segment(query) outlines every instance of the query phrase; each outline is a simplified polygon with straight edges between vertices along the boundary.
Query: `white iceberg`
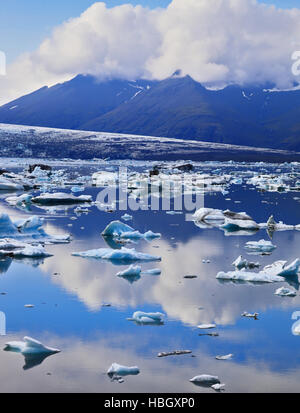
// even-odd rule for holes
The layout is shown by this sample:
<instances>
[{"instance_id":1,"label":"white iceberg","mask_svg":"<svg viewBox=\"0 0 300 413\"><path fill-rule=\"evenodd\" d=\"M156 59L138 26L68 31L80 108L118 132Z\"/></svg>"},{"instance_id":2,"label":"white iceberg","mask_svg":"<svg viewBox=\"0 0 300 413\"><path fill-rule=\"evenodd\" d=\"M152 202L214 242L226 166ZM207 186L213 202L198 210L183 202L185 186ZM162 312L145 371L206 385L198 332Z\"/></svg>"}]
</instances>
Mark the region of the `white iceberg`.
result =
<instances>
[{"instance_id":1,"label":"white iceberg","mask_svg":"<svg viewBox=\"0 0 300 413\"><path fill-rule=\"evenodd\" d=\"M140 372L139 368L137 366L129 367L121 365L117 363L113 363L107 371L107 374L111 377L116 376L114 375L121 376L134 375L138 375Z\"/></svg>"},{"instance_id":2,"label":"white iceberg","mask_svg":"<svg viewBox=\"0 0 300 413\"><path fill-rule=\"evenodd\" d=\"M125 221L127 221L132 220L132 216L128 214L124 214L121 218L122 219Z\"/></svg>"},{"instance_id":3,"label":"white iceberg","mask_svg":"<svg viewBox=\"0 0 300 413\"><path fill-rule=\"evenodd\" d=\"M218 376L214 376L206 374L202 374L194 377L191 379L189 381L197 385L209 386L210 387L215 384L219 384L220 382Z\"/></svg>"},{"instance_id":4,"label":"white iceberg","mask_svg":"<svg viewBox=\"0 0 300 413\"><path fill-rule=\"evenodd\" d=\"M229 354L225 355L221 356L223 355L217 355L215 358L218 360L228 360L232 359L233 355L234 354Z\"/></svg>"},{"instance_id":5,"label":"white iceberg","mask_svg":"<svg viewBox=\"0 0 300 413\"><path fill-rule=\"evenodd\" d=\"M295 297L297 295L295 291L285 287L280 287L282 288L277 289L274 294L279 296L288 297Z\"/></svg>"},{"instance_id":6,"label":"white iceberg","mask_svg":"<svg viewBox=\"0 0 300 413\"><path fill-rule=\"evenodd\" d=\"M273 250L277 247L273 245L271 241L267 241L267 240L262 239L259 241L248 241L244 247L250 251L262 253L269 253L273 251Z\"/></svg>"},{"instance_id":7,"label":"white iceberg","mask_svg":"<svg viewBox=\"0 0 300 413\"><path fill-rule=\"evenodd\" d=\"M221 392L219 391L225 390L225 384L223 383L217 383L213 385L210 387L216 391Z\"/></svg>"},{"instance_id":8,"label":"white iceberg","mask_svg":"<svg viewBox=\"0 0 300 413\"><path fill-rule=\"evenodd\" d=\"M224 224L221 225L221 228L226 230L229 231L233 231L241 229L244 230L257 230L259 229L259 225L254 221L250 219L245 219L247 220L241 219L233 219L225 217Z\"/></svg>"},{"instance_id":9,"label":"white iceberg","mask_svg":"<svg viewBox=\"0 0 300 413\"><path fill-rule=\"evenodd\" d=\"M236 269L240 269L239 270L244 268L249 269L257 268L261 265L257 262L256 263L252 262L249 262L249 261L245 259L240 255L232 264Z\"/></svg>"},{"instance_id":10,"label":"white iceberg","mask_svg":"<svg viewBox=\"0 0 300 413\"><path fill-rule=\"evenodd\" d=\"M297 275L299 271L300 267L300 260L296 259L295 261L288 265L287 266L287 261L277 261L270 265L264 267L263 270L257 273L252 272L248 272L243 269L241 270L231 271L226 273L224 272L218 272L216 279L229 280L240 281L255 282L268 283L277 282L281 282L285 281L285 277Z\"/></svg>"},{"instance_id":11,"label":"white iceberg","mask_svg":"<svg viewBox=\"0 0 300 413\"><path fill-rule=\"evenodd\" d=\"M24 186L19 183L15 182L12 180L1 177L0 180L0 191L17 191L24 190Z\"/></svg>"},{"instance_id":12,"label":"white iceberg","mask_svg":"<svg viewBox=\"0 0 300 413\"><path fill-rule=\"evenodd\" d=\"M119 221L112 221L104 230L102 233L103 236L110 237L114 237L126 239L138 239L143 238L147 239L153 238L157 238L161 237L161 234L156 234L151 231L147 231L147 232L143 234L138 231L134 230L133 228L126 224Z\"/></svg>"},{"instance_id":13,"label":"white iceberg","mask_svg":"<svg viewBox=\"0 0 300 413\"><path fill-rule=\"evenodd\" d=\"M113 261L114 262L124 262L126 263L140 261L161 261L161 257L153 256L149 254L137 252L135 249L128 249L124 247L118 250L114 250L107 248L103 248L85 251L86 252L75 252L71 254L74 256L78 256L86 258L94 258Z\"/></svg>"},{"instance_id":14,"label":"white iceberg","mask_svg":"<svg viewBox=\"0 0 300 413\"><path fill-rule=\"evenodd\" d=\"M24 337L23 341L14 341L6 343L4 350L7 351L19 352L22 354L39 354L43 353L52 354L58 353L61 351L58 349L54 348L45 346L40 342L30 337Z\"/></svg>"},{"instance_id":15,"label":"white iceberg","mask_svg":"<svg viewBox=\"0 0 300 413\"><path fill-rule=\"evenodd\" d=\"M160 325L164 324L164 319L165 315L161 313L158 312L154 313L148 313L140 311L135 311L132 317L133 318L129 318L126 320L136 322L137 324L144 325Z\"/></svg>"},{"instance_id":16,"label":"white iceberg","mask_svg":"<svg viewBox=\"0 0 300 413\"><path fill-rule=\"evenodd\" d=\"M84 203L88 203L92 202L92 197L89 195L81 195L77 197L72 194L64 193L44 193L40 195L31 199L32 202L35 203L43 205L60 205Z\"/></svg>"},{"instance_id":17,"label":"white iceberg","mask_svg":"<svg viewBox=\"0 0 300 413\"><path fill-rule=\"evenodd\" d=\"M20 219L13 222L11 220L7 214L0 214L0 238L10 238L12 237L29 241L42 241L46 243L66 243L70 241L70 234L60 235L48 235L42 227L44 220L36 216L32 216L24 219Z\"/></svg>"},{"instance_id":18,"label":"white iceberg","mask_svg":"<svg viewBox=\"0 0 300 413\"><path fill-rule=\"evenodd\" d=\"M6 202L13 206L21 206L28 205L32 202L31 201L32 196L28 194L23 194L19 196L17 196L9 197L5 199Z\"/></svg>"},{"instance_id":19,"label":"white iceberg","mask_svg":"<svg viewBox=\"0 0 300 413\"><path fill-rule=\"evenodd\" d=\"M203 324L196 326L200 329L211 329L216 328L216 325L214 324Z\"/></svg>"},{"instance_id":20,"label":"white iceberg","mask_svg":"<svg viewBox=\"0 0 300 413\"><path fill-rule=\"evenodd\" d=\"M48 253L47 253L42 245L31 245L27 243L19 242L12 239L6 238L4 239L0 239L0 256L9 256L18 258L27 257L37 258L42 257L49 257L53 255Z\"/></svg>"}]
</instances>

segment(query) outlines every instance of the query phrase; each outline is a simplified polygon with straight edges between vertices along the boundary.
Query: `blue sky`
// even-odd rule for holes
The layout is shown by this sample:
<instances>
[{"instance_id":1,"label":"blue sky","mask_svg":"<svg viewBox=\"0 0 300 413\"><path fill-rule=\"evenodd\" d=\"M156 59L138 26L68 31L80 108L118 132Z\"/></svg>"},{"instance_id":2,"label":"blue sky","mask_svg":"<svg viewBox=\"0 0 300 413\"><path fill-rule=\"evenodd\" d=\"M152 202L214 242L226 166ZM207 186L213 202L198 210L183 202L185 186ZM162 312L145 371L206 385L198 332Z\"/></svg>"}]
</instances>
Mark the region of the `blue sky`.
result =
<instances>
[{"instance_id":1,"label":"blue sky","mask_svg":"<svg viewBox=\"0 0 300 413\"><path fill-rule=\"evenodd\" d=\"M9 63L16 58L21 52L34 50L46 36L50 34L53 28L71 17L76 17L87 8L94 3L94 0L53 0L49 1L39 0L1 0L0 5L0 49L6 52ZM163 7L170 3L170 0L105 0L106 4L110 7L126 3L139 4L153 8L158 6ZM300 0L265 0L261 2L275 5L282 8L295 7L299 7Z\"/></svg>"}]
</instances>

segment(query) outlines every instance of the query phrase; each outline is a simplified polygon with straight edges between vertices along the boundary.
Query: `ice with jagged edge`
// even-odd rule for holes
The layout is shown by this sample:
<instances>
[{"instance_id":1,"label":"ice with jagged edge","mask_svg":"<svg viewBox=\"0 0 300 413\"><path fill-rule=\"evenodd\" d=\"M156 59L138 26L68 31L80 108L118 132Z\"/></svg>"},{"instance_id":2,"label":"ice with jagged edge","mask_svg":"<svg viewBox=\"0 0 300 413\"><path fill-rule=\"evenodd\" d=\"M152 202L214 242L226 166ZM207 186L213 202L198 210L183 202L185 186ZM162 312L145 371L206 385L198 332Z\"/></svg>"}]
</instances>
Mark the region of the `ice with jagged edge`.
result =
<instances>
[{"instance_id":1,"label":"ice with jagged edge","mask_svg":"<svg viewBox=\"0 0 300 413\"><path fill-rule=\"evenodd\" d=\"M149 239L160 238L162 234L156 233L151 232L153 231L148 231L143 234L138 231L134 230L133 228L126 224L121 222L122 221L112 221L104 230L102 233L103 236L109 237L113 237L127 239L142 239L140 238Z\"/></svg>"},{"instance_id":2,"label":"ice with jagged edge","mask_svg":"<svg viewBox=\"0 0 300 413\"><path fill-rule=\"evenodd\" d=\"M106 248L95 249L82 252L76 252L72 253L73 256L77 256L85 258L95 258L97 259L108 260L115 263L127 263L141 261L149 262L152 261L161 261L161 257L154 256L146 253L137 252L135 249L130 249L123 247L121 249L117 250Z\"/></svg>"}]
</instances>

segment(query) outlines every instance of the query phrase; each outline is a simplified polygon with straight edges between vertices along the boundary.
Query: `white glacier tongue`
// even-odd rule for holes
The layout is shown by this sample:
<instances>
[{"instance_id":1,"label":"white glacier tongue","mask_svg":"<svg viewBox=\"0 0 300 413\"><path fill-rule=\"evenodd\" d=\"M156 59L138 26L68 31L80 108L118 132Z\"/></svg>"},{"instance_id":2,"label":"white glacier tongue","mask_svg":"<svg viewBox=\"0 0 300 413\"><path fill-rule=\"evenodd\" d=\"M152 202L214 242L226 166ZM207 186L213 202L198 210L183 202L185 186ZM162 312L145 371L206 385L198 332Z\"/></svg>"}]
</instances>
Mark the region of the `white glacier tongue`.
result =
<instances>
[{"instance_id":1,"label":"white glacier tongue","mask_svg":"<svg viewBox=\"0 0 300 413\"><path fill-rule=\"evenodd\" d=\"M149 254L138 252L134 249L128 249L123 247L119 250L115 250L107 248L103 248L85 251L86 252L75 252L71 254L74 256L78 256L86 258L94 258L112 261L112 262L117 263L127 263L139 261L161 261L161 257L153 256Z\"/></svg>"},{"instance_id":2,"label":"white glacier tongue","mask_svg":"<svg viewBox=\"0 0 300 413\"><path fill-rule=\"evenodd\" d=\"M244 270L239 270L227 272L218 272L216 279L229 280L242 281L253 282L268 283L277 282L281 282L285 281L285 277L297 275L300 269L300 260L297 259L289 265L285 265L288 263L285 261L277 261L272 264L267 266L261 271L257 273L253 272L249 272Z\"/></svg>"},{"instance_id":3,"label":"white glacier tongue","mask_svg":"<svg viewBox=\"0 0 300 413\"><path fill-rule=\"evenodd\" d=\"M156 233L156 234L151 231L148 231L143 234L138 231L134 230L133 228L126 224L121 222L122 221L112 221L104 230L102 233L103 236L110 237L114 237L126 239L138 239L143 238L147 239L156 238L160 238L162 234Z\"/></svg>"}]
</instances>

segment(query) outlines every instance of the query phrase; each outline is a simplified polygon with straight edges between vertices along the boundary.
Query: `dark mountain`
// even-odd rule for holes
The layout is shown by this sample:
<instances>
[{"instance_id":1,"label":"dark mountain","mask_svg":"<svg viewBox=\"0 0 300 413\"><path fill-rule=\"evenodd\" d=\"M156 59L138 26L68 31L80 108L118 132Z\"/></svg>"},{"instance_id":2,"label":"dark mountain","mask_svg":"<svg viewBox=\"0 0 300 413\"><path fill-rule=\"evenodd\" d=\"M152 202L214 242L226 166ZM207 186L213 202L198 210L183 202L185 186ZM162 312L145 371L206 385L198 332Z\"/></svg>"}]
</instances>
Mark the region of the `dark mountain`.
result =
<instances>
[{"instance_id":1,"label":"dark mountain","mask_svg":"<svg viewBox=\"0 0 300 413\"><path fill-rule=\"evenodd\" d=\"M50 88L44 87L30 94L24 96L0 107L0 114L1 120L5 123L11 123L38 126L53 127L69 129L78 129L86 122L112 110L133 97L137 93L153 83L146 81L132 82L121 80L112 80L104 82L100 82L96 79L90 76L79 75L71 80L62 84L58 84Z\"/></svg>"},{"instance_id":2,"label":"dark mountain","mask_svg":"<svg viewBox=\"0 0 300 413\"><path fill-rule=\"evenodd\" d=\"M48 88L44 88L0 107L0 122L7 123L96 131L114 132L196 140L261 147L280 148L300 151L300 91L280 92L270 92L267 88L230 86L218 91L208 90L188 76L180 77L176 75L166 80L154 82L143 80L132 82L121 80L112 80L100 83L90 76L78 76L71 81Z\"/></svg>"}]
</instances>

